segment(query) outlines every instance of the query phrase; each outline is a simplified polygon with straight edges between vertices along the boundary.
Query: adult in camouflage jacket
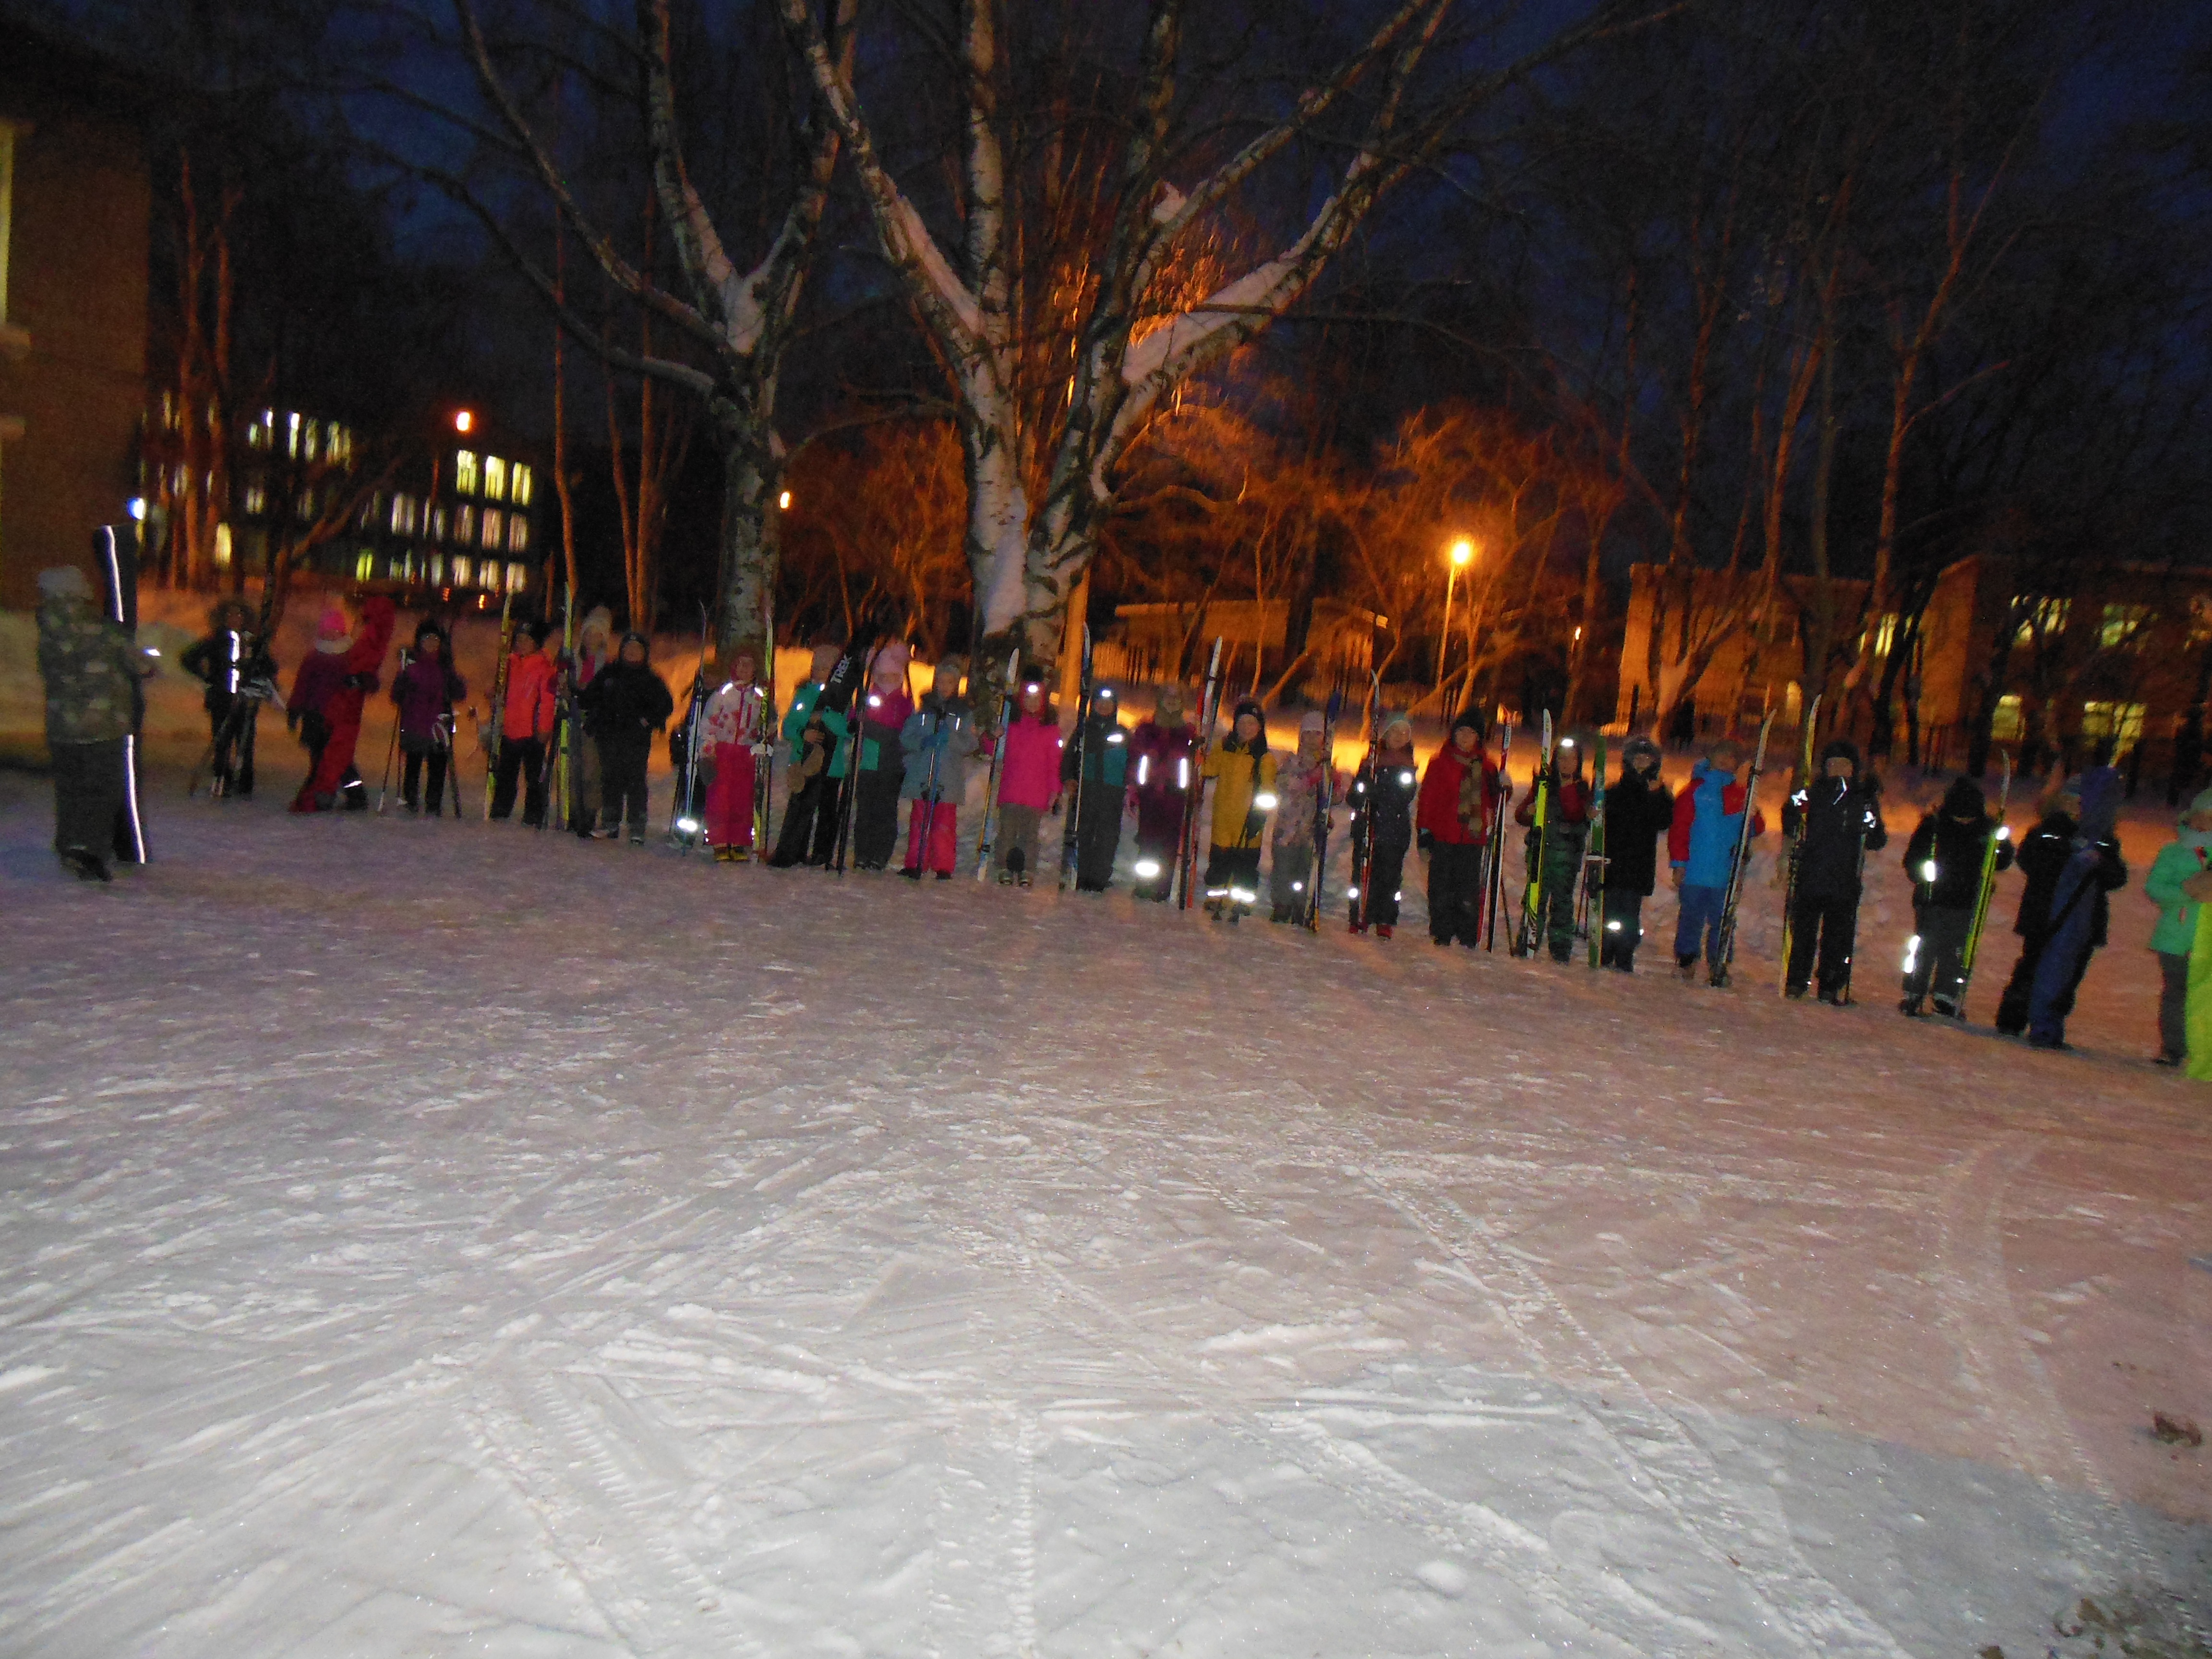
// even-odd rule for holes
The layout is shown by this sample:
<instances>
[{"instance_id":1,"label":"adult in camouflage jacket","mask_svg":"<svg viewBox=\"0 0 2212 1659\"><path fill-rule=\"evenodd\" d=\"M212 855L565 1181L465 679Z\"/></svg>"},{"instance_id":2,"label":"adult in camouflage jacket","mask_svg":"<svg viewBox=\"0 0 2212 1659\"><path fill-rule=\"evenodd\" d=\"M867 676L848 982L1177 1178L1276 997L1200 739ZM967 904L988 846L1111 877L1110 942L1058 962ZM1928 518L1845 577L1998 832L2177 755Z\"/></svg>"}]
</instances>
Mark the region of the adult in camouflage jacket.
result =
<instances>
[{"instance_id":1,"label":"adult in camouflage jacket","mask_svg":"<svg viewBox=\"0 0 2212 1659\"><path fill-rule=\"evenodd\" d=\"M133 648L125 631L95 609L85 575L74 567L58 567L40 573L39 659L46 694L46 723L56 791L56 849L64 864L85 880L111 880L106 858L127 790L127 742L136 727L139 681L151 667Z\"/></svg>"}]
</instances>

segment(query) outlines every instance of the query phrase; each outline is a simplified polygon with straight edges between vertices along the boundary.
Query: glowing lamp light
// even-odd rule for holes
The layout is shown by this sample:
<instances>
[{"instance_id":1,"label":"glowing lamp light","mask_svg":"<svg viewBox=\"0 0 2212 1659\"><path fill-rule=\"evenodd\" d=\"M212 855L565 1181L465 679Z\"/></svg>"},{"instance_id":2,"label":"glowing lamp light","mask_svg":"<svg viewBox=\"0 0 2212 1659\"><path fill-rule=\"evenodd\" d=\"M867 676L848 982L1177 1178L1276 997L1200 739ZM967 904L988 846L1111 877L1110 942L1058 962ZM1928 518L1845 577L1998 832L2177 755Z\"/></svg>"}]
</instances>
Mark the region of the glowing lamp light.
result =
<instances>
[{"instance_id":1,"label":"glowing lamp light","mask_svg":"<svg viewBox=\"0 0 2212 1659\"><path fill-rule=\"evenodd\" d=\"M1294 892L1302 892L1304 890L1303 882L1294 882L1292 885Z\"/></svg>"},{"instance_id":2,"label":"glowing lamp light","mask_svg":"<svg viewBox=\"0 0 2212 1659\"><path fill-rule=\"evenodd\" d=\"M1622 931L1622 923L1617 920L1607 921L1606 927L1607 932L1617 933Z\"/></svg>"},{"instance_id":3,"label":"glowing lamp light","mask_svg":"<svg viewBox=\"0 0 2212 1659\"><path fill-rule=\"evenodd\" d=\"M465 435L473 430L474 418L472 411L463 409L456 411L453 418L454 431Z\"/></svg>"},{"instance_id":4,"label":"glowing lamp light","mask_svg":"<svg viewBox=\"0 0 2212 1659\"><path fill-rule=\"evenodd\" d=\"M1560 738L1559 747L1562 749L1572 749L1575 745L1575 740L1569 737Z\"/></svg>"},{"instance_id":5,"label":"glowing lamp light","mask_svg":"<svg viewBox=\"0 0 2212 1659\"><path fill-rule=\"evenodd\" d=\"M778 502L779 510L788 511L792 504L792 494L787 489L779 493Z\"/></svg>"},{"instance_id":6,"label":"glowing lamp light","mask_svg":"<svg viewBox=\"0 0 2212 1659\"><path fill-rule=\"evenodd\" d=\"M1938 878L1938 866L1936 861L1931 859L1923 863L1921 874L1923 881L1932 885Z\"/></svg>"},{"instance_id":7,"label":"glowing lamp light","mask_svg":"<svg viewBox=\"0 0 2212 1659\"><path fill-rule=\"evenodd\" d=\"M2002 841L2009 841L2009 825L2001 825L1996 832L1996 840Z\"/></svg>"},{"instance_id":8,"label":"glowing lamp light","mask_svg":"<svg viewBox=\"0 0 2212 1659\"><path fill-rule=\"evenodd\" d=\"M142 521L145 519L147 510L144 498L133 496L126 504L126 511L131 519L137 521Z\"/></svg>"},{"instance_id":9,"label":"glowing lamp light","mask_svg":"<svg viewBox=\"0 0 2212 1659\"><path fill-rule=\"evenodd\" d=\"M1449 555L1452 563L1456 567L1463 568L1472 562L1475 554L1474 544L1469 538L1459 538L1449 545Z\"/></svg>"},{"instance_id":10,"label":"glowing lamp light","mask_svg":"<svg viewBox=\"0 0 2212 1659\"><path fill-rule=\"evenodd\" d=\"M1257 891L1232 886L1229 890L1229 896L1234 901L1240 903L1249 904L1256 902Z\"/></svg>"},{"instance_id":11,"label":"glowing lamp light","mask_svg":"<svg viewBox=\"0 0 2212 1659\"><path fill-rule=\"evenodd\" d=\"M1909 939L1902 966L1903 972L1909 975L1915 971L1917 952L1922 943L1920 936L1915 935Z\"/></svg>"},{"instance_id":12,"label":"glowing lamp light","mask_svg":"<svg viewBox=\"0 0 2212 1659\"><path fill-rule=\"evenodd\" d=\"M1271 792L1261 792L1254 797L1254 805L1262 811L1273 811L1279 804L1279 798Z\"/></svg>"},{"instance_id":13,"label":"glowing lamp light","mask_svg":"<svg viewBox=\"0 0 2212 1659\"><path fill-rule=\"evenodd\" d=\"M1409 769L1401 771L1399 775L1399 782L1401 787L1411 787L1414 781L1414 774Z\"/></svg>"},{"instance_id":14,"label":"glowing lamp light","mask_svg":"<svg viewBox=\"0 0 2212 1659\"><path fill-rule=\"evenodd\" d=\"M1157 860L1146 858L1138 860L1134 866L1135 874L1141 879L1153 879L1161 873L1162 866Z\"/></svg>"},{"instance_id":15,"label":"glowing lamp light","mask_svg":"<svg viewBox=\"0 0 2212 1659\"><path fill-rule=\"evenodd\" d=\"M697 832L702 826L699 821L694 818L687 817L678 819L676 827L679 832L689 835Z\"/></svg>"},{"instance_id":16,"label":"glowing lamp light","mask_svg":"<svg viewBox=\"0 0 2212 1659\"><path fill-rule=\"evenodd\" d=\"M1359 889L1355 886L1349 889L1347 897L1351 899L1358 899L1360 895Z\"/></svg>"}]
</instances>

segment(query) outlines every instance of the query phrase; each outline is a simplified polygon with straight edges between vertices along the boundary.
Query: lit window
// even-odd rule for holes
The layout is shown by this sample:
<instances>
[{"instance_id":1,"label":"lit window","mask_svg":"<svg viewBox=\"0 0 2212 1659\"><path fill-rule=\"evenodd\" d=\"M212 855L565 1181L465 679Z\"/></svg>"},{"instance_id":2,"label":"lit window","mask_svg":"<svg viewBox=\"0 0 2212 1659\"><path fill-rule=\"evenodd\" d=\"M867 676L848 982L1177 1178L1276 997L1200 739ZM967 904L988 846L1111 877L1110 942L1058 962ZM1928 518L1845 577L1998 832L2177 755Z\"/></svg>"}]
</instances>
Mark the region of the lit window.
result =
<instances>
[{"instance_id":1,"label":"lit window","mask_svg":"<svg viewBox=\"0 0 2212 1659\"><path fill-rule=\"evenodd\" d=\"M2081 736L2094 739L2113 738L2116 750L2126 750L2141 739L2145 714L2145 705L2140 702L2126 702L2089 701L2082 704Z\"/></svg>"},{"instance_id":2,"label":"lit window","mask_svg":"<svg viewBox=\"0 0 2212 1659\"><path fill-rule=\"evenodd\" d=\"M305 425L301 448L304 459L310 460L317 459L320 453L320 443L322 434L320 423L310 419Z\"/></svg>"},{"instance_id":3,"label":"lit window","mask_svg":"<svg viewBox=\"0 0 2212 1659\"><path fill-rule=\"evenodd\" d=\"M533 478L532 469L526 465L515 462L511 468L510 488L510 499L514 507L527 507L531 503Z\"/></svg>"},{"instance_id":4,"label":"lit window","mask_svg":"<svg viewBox=\"0 0 2212 1659\"><path fill-rule=\"evenodd\" d=\"M374 572L374 556L373 552L364 550L358 554L356 562L355 578L359 580L368 580L373 578Z\"/></svg>"},{"instance_id":5,"label":"lit window","mask_svg":"<svg viewBox=\"0 0 2212 1659\"><path fill-rule=\"evenodd\" d=\"M233 538L231 526L226 522L216 525L214 539L214 562L217 568L228 568L233 560Z\"/></svg>"},{"instance_id":6,"label":"lit window","mask_svg":"<svg viewBox=\"0 0 2212 1659\"><path fill-rule=\"evenodd\" d=\"M452 561L452 579L454 585L465 586L471 585L472 574L472 562L467 556L455 556Z\"/></svg>"},{"instance_id":7,"label":"lit window","mask_svg":"<svg viewBox=\"0 0 2212 1659\"><path fill-rule=\"evenodd\" d=\"M412 496L404 493L395 495L392 500L390 525L392 532L396 534L412 534L416 526L416 504Z\"/></svg>"},{"instance_id":8,"label":"lit window","mask_svg":"<svg viewBox=\"0 0 2212 1659\"><path fill-rule=\"evenodd\" d=\"M455 491L464 495L473 495L477 492L479 481L478 455L473 451L462 450L455 452Z\"/></svg>"},{"instance_id":9,"label":"lit window","mask_svg":"<svg viewBox=\"0 0 2212 1659\"><path fill-rule=\"evenodd\" d=\"M429 515L429 537L431 540L442 542L447 538L447 511L442 507L433 509Z\"/></svg>"},{"instance_id":10,"label":"lit window","mask_svg":"<svg viewBox=\"0 0 2212 1659\"><path fill-rule=\"evenodd\" d=\"M289 415L287 446L289 454L295 459L300 456L301 446L301 416L295 410Z\"/></svg>"},{"instance_id":11,"label":"lit window","mask_svg":"<svg viewBox=\"0 0 2212 1659\"><path fill-rule=\"evenodd\" d=\"M504 514L501 510L487 507L482 514L481 545L487 550L498 550L503 544L505 524Z\"/></svg>"},{"instance_id":12,"label":"lit window","mask_svg":"<svg viewBox=\"0 0 2212 1659\"><path fill-rule=\"evenodd\" d=\"M2040 640L2052 640L2064 633L2070 616L2070 599L2059 598L2037 598L2023 595L2015 599L2015 606L2027 606L2027 626Z\"/></svg>"},{"instance_id":13,"label":"lit window","mask_svg":"<svg viewBox=\"0 0 2212 1659\"><path fill-rule=\"evenodd\" d=\"M527 551L529 540L527 520L519 513L511 516L508 528L507 550L514 554Z\"/></svg>"},{"instance_id":14,"label":"lit window","mask_svg":"<svg viewBox=\"0 0 2212 1659\"><path fill-rule=\"evenodd\" d=\"M2014 693L2000 696L1992 719L1991 737L1996 741L2018 741L2024 731L2024 714L2021 697Z\"/></svg>"},{"instance_id":15,"label":"lit window","mask_svg":"<svg viewBox=\"0 0 2212 1659\"><path fill-rule=\"evenodd\" d=\"M267 494L264 487L258 483L246 485L242 496L243 510L248 517L257 517L265 514L267 508Z\"/></svg>"},{"instance_id":16,"label":"lit window","mask_svg":"<svg viewBox=\"0 0 2212 1659\"><path fill-rule=\"evenodd\" d=\"M433 586L442 586L445 580L444 557L439 554L431 554L427 560L428 581Z\"/></svg>"},{"instance_id":17,"label":"lit window","mask_svg":"<svg viewBox=\"0 0 2212 1659\"><path fill-rule=\"evenodd\" d=\"M476 523L476 509L471 506L465 504L455 508L453 541L459 545L471 545L475 540Z\"/></svg>"},{"instance_id":18,"label":"lit window","mask_svg":"<svg viewBox=\"0 0 2212 1659\"><path fill-rule=\"evenodd\" d=\"M1894 611L1885 613L1869 623L1867 636L1869 653L1877 659L1884 659L1888 655L1893 644L1898 624L1898 614Z\"/></svg>"},{"instance_id":19,"label":"lit window","mask_svg":"<svg viewBox=\"0 0 2212 1659\"><path fill-rule=\"evenodd\" d=\"M159 406L159 422L164 429L173 431L179 428L180 418L180 401L175 393L165 391L161 393Z\"/></svg>"},{"instance_id":20,"label":"lit window","mask_svg":"<svg viewBox=\"0 0 2212 1659\"><path fill-rule=\"evenodd\" d=\"M2150 608L2146 605L2108 604L2104 606L2100 636L2100 647L2107 649L2118 648L2139 643L2150 619Z\"/></svg>"},{"instance_id":21,"label":"lit window","mask_svg":"<svg viewBox=\"0 0 2212 1659\"><path fill-rule=\"evenodd\" d=\"M483 494L489 499L504 500L507 493L507 464L503 458L490 454L485 458L483 464Z\"/></svg>"},{"instance_id":22,"label":"lit window","mask_svg":"<svg viewBox=\"0 0 2212 1659\"><path fill-rule=\"evenodd\" d=\"M526 588L530 568L526 564L518 562L507 565L507 588L509 592L520 593Z\"/></svg>"}]
</instances>

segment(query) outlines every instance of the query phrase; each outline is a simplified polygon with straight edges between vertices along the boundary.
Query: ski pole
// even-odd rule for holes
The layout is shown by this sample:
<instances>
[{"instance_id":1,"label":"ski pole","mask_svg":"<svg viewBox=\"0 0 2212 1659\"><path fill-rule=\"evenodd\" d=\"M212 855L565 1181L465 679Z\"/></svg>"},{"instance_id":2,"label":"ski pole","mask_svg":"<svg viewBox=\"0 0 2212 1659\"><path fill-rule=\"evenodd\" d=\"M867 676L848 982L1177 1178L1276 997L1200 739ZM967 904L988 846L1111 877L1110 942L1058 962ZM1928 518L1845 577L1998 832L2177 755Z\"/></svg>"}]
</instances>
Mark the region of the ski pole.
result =
<instances>
[{"instance_id":1,"label":"ski pole","mask_svg":"<svg viewBox=\"0 0 2212 1659\"><path fill-rule=\"evenodd\" d=\"M385 812L393 759L396 750L400 722L400 715L396 703L392 730L388 741L375 811L380 816ZM410 665L410 654L404 647L399 653L399 674L404 675Z\"/></svg>"}]
</instances>

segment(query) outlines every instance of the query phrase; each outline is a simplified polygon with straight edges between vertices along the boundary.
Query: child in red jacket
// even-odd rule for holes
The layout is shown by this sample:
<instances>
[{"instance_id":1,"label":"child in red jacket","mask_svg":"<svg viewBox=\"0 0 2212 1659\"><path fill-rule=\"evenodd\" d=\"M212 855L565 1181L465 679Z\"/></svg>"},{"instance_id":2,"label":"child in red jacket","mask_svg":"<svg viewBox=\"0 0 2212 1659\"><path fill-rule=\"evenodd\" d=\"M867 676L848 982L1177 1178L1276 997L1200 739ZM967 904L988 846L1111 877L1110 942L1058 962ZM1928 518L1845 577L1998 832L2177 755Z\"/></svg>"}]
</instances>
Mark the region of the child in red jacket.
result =
<instances>
[{"instance_id":1,"label":"child in red jacket","mask_svg":"<svg viewBox=\"0 0 2212 1659\"><path fill-rule=\"evenodd\" d=\"M1458 942L1471 949L1480 943L1485 853L1502 799L1498 775L1483 750L1480 720L1473 711L1463 711L1453 721L1445 744L1431 759L1423 776L1416 811L1417 842L1429 865L1428 884L1431 936L1439 946Z\"/></svg>"}]
</instances>

